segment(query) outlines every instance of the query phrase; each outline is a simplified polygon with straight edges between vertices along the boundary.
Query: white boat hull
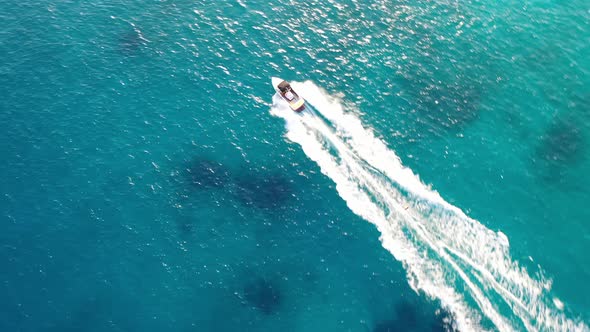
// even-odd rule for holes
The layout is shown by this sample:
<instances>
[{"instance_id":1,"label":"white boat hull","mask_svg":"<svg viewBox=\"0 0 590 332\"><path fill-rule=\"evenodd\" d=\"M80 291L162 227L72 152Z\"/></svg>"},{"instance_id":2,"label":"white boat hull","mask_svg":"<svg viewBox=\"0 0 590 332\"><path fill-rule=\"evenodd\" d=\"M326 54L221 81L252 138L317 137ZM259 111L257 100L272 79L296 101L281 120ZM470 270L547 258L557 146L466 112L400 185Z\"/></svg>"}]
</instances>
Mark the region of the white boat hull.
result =
<instances>
[{"instance_id":1,"label":"white boat hull","mask_svg":"<svg viewBox=\"0 0 590 332\"><path fill-rule=\"evenodd\" d=\"M278 93L281 98L287 102L292 110L296 112L299 112L305 109L305 100L294 91L288 82L282 79L276 77L272 77L271 81L274 89Z\"/></svg>"}]
</instances>

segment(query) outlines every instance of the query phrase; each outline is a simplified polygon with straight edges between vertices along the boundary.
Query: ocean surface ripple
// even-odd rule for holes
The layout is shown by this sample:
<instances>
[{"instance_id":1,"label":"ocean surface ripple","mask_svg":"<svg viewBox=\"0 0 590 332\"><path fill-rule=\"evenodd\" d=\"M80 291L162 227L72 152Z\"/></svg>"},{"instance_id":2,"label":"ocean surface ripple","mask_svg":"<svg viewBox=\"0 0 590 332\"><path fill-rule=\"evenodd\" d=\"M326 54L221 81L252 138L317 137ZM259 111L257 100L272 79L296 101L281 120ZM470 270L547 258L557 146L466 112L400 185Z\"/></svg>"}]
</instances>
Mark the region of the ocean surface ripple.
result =
<instances>
[{"instance_id":1,"label":"ocean surface ripple","mask_svg":"<svg viewBox=\"0 0 590 332\"><path fill-rule=\"evenodd\" d=\"M588 331L590 307L590 222L590 157L590 9L588 1L425 1L293 0L165 1L151 2L5 2L0 13L0 81L1 169L0 294L0 331L378 331L521 330ZM291 81L310 100L310 111L300 116L284 111L269 83L274 75Z\"/></svg>"}]
</instances>

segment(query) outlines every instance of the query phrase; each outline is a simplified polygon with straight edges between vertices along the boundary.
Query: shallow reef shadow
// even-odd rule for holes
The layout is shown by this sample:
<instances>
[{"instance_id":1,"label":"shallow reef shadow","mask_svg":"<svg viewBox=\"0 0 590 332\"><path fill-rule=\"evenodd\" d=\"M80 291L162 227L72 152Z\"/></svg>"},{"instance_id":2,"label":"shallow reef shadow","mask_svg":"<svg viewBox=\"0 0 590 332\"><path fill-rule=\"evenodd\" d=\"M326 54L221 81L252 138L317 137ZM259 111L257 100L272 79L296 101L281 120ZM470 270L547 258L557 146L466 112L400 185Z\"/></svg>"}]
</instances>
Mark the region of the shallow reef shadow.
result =
<instances>
[{"instance_id":1,"label":"shallow reef shadow","mask_svg":"<svg viewBox=\"0 0 590 332\"><path fill-rule=\"evenodd\" d=\"M405 329L413 329L417 326L419 318L418 319L418 314L416 305L411 303L408 301L401 301L396 304L395 308L395 312L397 320L403 322Z\"/></svg>"},{"instance_id":2,"label":"shallow reef shadow","mask_svg":"<svg viewBox=\"0 0 590 332\"><path fill-rule=\"evenodd\" d=\"M376 332L392 332L405 331L402 327L398 327L398 323L397 320L384 320L386 321L381 321L376 324L371 331Z\"/></svg>"},{"instance_id":3,"label":"shallow reef shadow","mask_svg":"<svg viewBox=\"0 0 590 332\"><path fill-rule=\"evenodd\" d=\"M219 162L214 160L198 157L196 157L186 164L183 170L183 174L187 182L194 188L201 189L222 188L231 182L230 171Z\"/></svg>"},{"instance_id":4,"label":"shallow reef shadow","mask_svg":"<svg viewBox=\"0 0 590 332\"><path fill-rule=\"evenodd\" d=\"M579 161L583 151L583 137L580 129L572 119L562 119L553 122L542 137L539 147L536 152L537 157L548 162L563 164L571 164Z\"/></svg>"},{"instance_id":5,"label":"shallow reef shadow","mask_svg":"<svg viewBox=\"0 0 590 332\"><path fill-rule=\"evenodd\" d=\"M195 229L195 222L187 212L184 211L180 211L176 218L176 223L179 231L182 236L188 236L192 235Z\"/></svg>"},{"instance_id":6,"label":"shallow reef shadow","mask_svg":"<svg viewBox=\"0 0 590 332\"><path fill-rule=\"evenodd\" d=\"M219 161L198 155L190 159L185 159L179 163L179 165L171 170L170 184L176 187L174 191L175 195L171 198L169 202L171 209L171 216L174 220L181 236L188 236L193 234L196 230L198 224L205 220L199 220L197 209L201 208L220 198L217 193L222 195L225 188L230 186L233 182L229 169Z\"/></svg>"},{"instance_id":7,"label":"shallow reef shadow","mask_svg":"<svg viewBox=\"0 0 590 332\"><path fill-rule=\"evenodd\" d=\"M292 197L292 185L290 181L282 175L276 174L261 174L246 172L236 179L235 195L242 204L249 206L253 206L264 209L277 208L285 205L288 200Z\"/></svg>"},{"instance_id":8,"label":"shallow reef shadow","mask_svg":"<svg viewBox=\"0 0 590 332\"><path fill-rule=\"evenodd\" d=\"M419 309L416 304L404 300L395 304L395 311L392 318L387 318L376 323L373 327L372 331L376 332L409 331L421 331L444 332L457 331L456 323L452 315L444 309L438 309L434 314L422 313Z\"/></svg>"},{"instance_id":9,"label":"shallow reef shadow","mask_svg":"<svg viewBox=\"0 0 590 332\"><path fill-rule=\"evenodd\" d=\"M531 166L539 178L548 184L564 186L577 186L577 183L572 183L567 176L570 169L584 159L586 147L582 131L574 119L570 118L554 120L539 141L538 146L534 152Z\"/></svg>"},{"instance_id":10,"label":"shallow reef shadow","mask_svg":"<svg viewBox=\"0 0 590 332\"><path fill-rule=\"evenodd\" d=\"M132 322L125 317L117 314L112 308L112 299L106 298L104 294L88 298L82 301L74 311L72 311L59 321L45 329L45 331L62 331L66 332L73 331L94 331L98 329L121 330L133 330Z\"/></svg>"},{"instance_id":11,"label":"shallow reef shadow","mask_svg":"<svg viewBox=\"0 0 590 332\"><path fill-rule=\"evenodd\" d=\"M140 51L141 46L145 44L145 40L142 35L140 30L136 27L132 27L131 29L119 35L118 40L118 49L120 53L126 56L131 56L136 54Z\"/></svg>"},{"instance_id":12,"label":"shallow reef shadow","mask_svg":"<svg viewBox=\"0 0 590 332\"><path fill-rule=\"evenodd\" d=\"M448 80L442 79L438 80L428 74L420 74L419 72L414 74L402 74L396 79L409 95L410 99L410 103L409 107L416 111L417 119L417 123L433 128L436 131L442 130L446 131L455 130L460 130L474 121L479 117L479 106L481 97L479 88L477 88L475 82L471 84L468 80L464 80L460 77Z\"/></svg>"},{"instance_id":13,"label":"shallow reef shadow","mask_svg":"<svg viewBox=\"0 0 590 332\"><path fill-rule=\"evenodd\" d=\"M275 314L281 307L283 300L283 296L282 291L278 283L274 279L270 279L267 277L259 277L254 280L246 283L243 288L242 294L246 304L256 309L266 315Z\"/></svg>"}]
</instances>

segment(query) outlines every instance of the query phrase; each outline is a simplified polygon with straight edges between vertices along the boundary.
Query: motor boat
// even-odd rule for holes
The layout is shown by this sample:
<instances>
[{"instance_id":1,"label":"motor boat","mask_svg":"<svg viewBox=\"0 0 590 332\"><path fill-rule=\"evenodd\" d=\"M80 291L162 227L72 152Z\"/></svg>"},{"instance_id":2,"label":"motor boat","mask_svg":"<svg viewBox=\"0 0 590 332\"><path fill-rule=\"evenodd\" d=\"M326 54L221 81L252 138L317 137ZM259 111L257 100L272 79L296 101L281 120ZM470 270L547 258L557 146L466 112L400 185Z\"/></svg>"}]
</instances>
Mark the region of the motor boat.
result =
<instances>
[{"instance_id":1,"label":"motor boat","mask_svg":"<svg viewBox=\"0 0 590 332\"><path fill-rule=\"evenodd\" d=\"M296 112L300 112L305 109L305 103L304 99L297 94L293 89L288 82L276 77L272 77L272 84L276 91L281 97L283 99L287 102L292 110Z\"/></svg>"}]
</instances>

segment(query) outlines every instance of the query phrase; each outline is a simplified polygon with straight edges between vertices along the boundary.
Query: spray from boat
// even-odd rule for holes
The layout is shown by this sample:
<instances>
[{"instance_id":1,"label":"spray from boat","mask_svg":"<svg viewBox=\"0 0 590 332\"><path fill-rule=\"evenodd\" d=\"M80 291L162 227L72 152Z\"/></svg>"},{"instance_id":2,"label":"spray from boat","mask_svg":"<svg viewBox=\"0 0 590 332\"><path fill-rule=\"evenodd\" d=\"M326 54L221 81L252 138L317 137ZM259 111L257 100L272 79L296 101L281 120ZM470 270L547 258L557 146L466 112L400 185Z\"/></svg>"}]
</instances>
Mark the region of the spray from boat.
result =
<instances>
[{"instance_id":1,"label":"spray from boat","mask_svg":"<svg viewBox=\"0 0 590 332\"><path fill-rule=\"evenodd\" d=\"M500 331L526 330L589 331L588 327L581 322L568 319L561 309L555 306L555 298L550 295L551 281L532 277L510 256L508 238L500 232L493 232L446 201L435 191L426 186L409 168L404 167L395 152L363 125L355 114L344 112L340 103L311 82L291 82L290 86L304 99L308 110L296 114L279 93L274 96L271 113L286 120L287 138L299 144L307 156L317 163L323 173L335 182L337 191L353 212L376 226L381 233L381 244L397 259L402 262L412 288L438 300L454 314L460 330L482 330L482 315Z\"/></svg>"}]
</instances>

